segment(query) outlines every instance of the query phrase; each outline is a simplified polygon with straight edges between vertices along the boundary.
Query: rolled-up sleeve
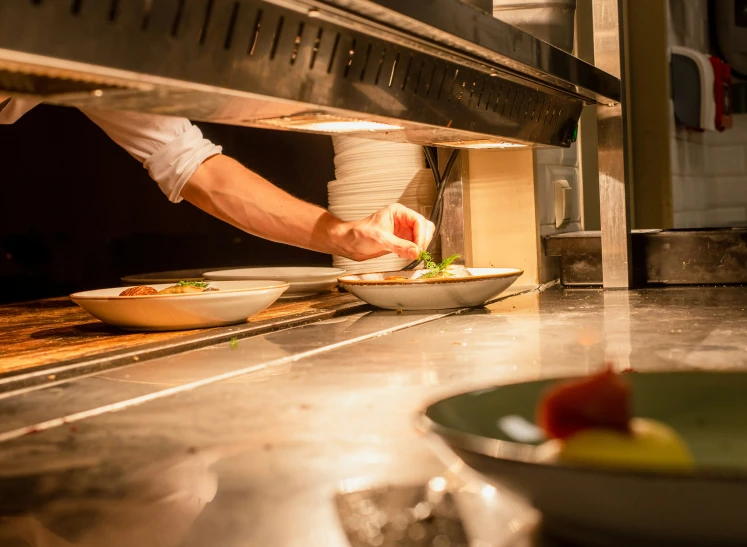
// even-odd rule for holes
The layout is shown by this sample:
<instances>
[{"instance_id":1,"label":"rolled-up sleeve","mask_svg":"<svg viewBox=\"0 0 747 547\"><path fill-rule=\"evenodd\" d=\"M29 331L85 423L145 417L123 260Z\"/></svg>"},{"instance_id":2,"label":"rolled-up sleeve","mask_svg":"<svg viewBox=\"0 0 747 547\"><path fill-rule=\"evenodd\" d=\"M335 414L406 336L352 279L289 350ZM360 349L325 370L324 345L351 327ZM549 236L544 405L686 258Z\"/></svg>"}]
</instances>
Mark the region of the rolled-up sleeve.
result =
<instances>
[{"instance_id":1,"label":"rolled-up sleeve","mask_svg":"<svg viewBox=\"0 0 747 547\"><path fill-rule=\"evenodd\" d=\"M92 109L83 109L83 113L104 131L110 138L143 164L151 176L170 201L177 203L182 200L181 192L185 184L200 165L207 159L222 152L222 148L205 139L199 129L184 118L129 112Z\"/></svg>"},{"instance_id":2,"label":"rolled-up sleeve","mask_svg":"<svg viewBox=\"0 0 747 547\"><path fill-rule=\"evenodd\" d=\"M0 97L0 125L13 124L25 114L39 104L41 101L25 98L12 98Z\"/></svg>"}]
</instances>

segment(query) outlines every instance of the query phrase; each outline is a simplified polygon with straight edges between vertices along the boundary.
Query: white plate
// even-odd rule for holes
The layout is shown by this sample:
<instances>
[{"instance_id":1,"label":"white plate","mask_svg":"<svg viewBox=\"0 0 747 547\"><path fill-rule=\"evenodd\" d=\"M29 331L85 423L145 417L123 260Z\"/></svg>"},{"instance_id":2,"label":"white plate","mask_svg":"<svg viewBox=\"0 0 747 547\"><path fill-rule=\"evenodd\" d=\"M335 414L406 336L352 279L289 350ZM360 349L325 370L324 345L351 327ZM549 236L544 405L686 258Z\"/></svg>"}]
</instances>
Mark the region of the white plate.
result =
<instances>
[{"instance_id":1,"label":"white plate","mask_svg":"<svg viewBox=\"0 0 747 547\"><path fill-rule=\"evenodd\" d=\"M314 295L332 289L337 285L337 278L346 271L336 268L312 267L262 267L260 268L246 268L208 272L204 274L206 279L219 281L238 280L274 280L287 282L291 285L282 297Z\"/></svg>"},{"instance_id":2,"label":"white plate","mask_svg":"<svg viewBox=\"0 0 747 547\"><path fill-rule=\"evenodd\" d=\"M230 325L240 323L271 305L288 287L289 283L269 281L233 281L211 283L219 292L123 297L119 295L125 287L81 292L73 294L69 297L96 318L107 323L127 330L156 331L182 330ZM168 288L171 284L155 284L150 286L157 290Z\"/></svg>"},{"instance_id":3,"label":"white plate","mask_svg":"<svg viewBox=\"0 0 747 547\"><path fill-rule=\"evenodd\" d=\"M510 286L523 274L523 270L507 268L468 268L474 277L434 279L410 281L389 281L385 278L396 276L411 276L416 272L410 271L406 272L396 271L343 276L339 278L340 285L354 295L368 303L381 308L408 310L448 309L479 306L496 297Z\"/></svg>"}]
</instances>

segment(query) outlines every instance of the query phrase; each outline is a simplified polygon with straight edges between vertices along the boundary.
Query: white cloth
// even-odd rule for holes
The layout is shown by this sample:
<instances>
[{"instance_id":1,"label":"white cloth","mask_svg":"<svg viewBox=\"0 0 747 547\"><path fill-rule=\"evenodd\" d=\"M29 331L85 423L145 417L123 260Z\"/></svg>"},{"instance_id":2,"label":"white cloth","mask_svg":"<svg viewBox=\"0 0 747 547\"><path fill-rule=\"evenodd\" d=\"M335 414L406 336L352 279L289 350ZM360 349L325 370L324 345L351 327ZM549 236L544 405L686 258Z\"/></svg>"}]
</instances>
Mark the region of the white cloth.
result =
<instances>
[{"instance_id":1,"label":"white cloth","mask_svg":"<svg viewBox=\"0 0 747 547\"><path fill-rule=\"evenodd\" d=\"M91 109L85 109L81 111L105 132L111 139L141 163L171 202L181 202L181 190L195 171L206 159L221 153L222 148L205 139L199 129L184 118L132 112ZM5 104L0 98L0 124L12 124L40 102L30 99L12 98Z\"/></svg>"}]
</instances>

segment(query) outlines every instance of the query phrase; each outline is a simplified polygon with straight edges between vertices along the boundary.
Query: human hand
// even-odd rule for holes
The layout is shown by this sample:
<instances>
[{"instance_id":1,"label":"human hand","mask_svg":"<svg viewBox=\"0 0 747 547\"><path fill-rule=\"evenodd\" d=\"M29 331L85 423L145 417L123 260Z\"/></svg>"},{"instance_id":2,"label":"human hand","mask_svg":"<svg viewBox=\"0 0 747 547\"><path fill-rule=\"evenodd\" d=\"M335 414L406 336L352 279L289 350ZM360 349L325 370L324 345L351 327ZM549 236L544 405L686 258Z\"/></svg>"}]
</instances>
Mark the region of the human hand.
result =
<instances>
[{"instance_id":1,"label":"human hand","mask_svg":"<svg viewBox=\"0 0 747 547\"><path fill-rule=\"evenodd\" d=\"M341 223L337 229L343 255L353 260L360 261L379 257L392 252L402 258L413 260L417 258L421 250L426 248L434 236L435 230L434 224L421 215L399 204L393 204L362 220Z\"/></svg>"}]
</instances>

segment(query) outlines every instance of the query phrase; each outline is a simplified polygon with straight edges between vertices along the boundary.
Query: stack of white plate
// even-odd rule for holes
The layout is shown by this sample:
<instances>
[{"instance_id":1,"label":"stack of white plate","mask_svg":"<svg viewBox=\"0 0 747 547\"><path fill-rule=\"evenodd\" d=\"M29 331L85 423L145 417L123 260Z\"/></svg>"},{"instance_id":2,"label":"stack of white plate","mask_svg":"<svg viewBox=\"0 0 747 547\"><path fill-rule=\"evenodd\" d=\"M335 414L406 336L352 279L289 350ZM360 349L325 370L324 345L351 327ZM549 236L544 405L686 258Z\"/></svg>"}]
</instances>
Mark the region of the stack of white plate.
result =
<instances>
[{"instance_id":1,"label":"stack of white plate","mask_svg":"<svg viewBox=\"0 0 747 547\"><path fill-rule=\"evenodd\" d=\"M335 169L336 179L328 184L329 211L344 221L360 220L393 203L399 203L425 216L429 216L436 193L435 184L431 171L426 169L422 148L417 145L394 143L349 137L333 137L335 152ZM333 256L333 265L350 273L399 270L410 261L391 254L362 262L355 262L340 256Z\"/></svg>"}]
</instances>

